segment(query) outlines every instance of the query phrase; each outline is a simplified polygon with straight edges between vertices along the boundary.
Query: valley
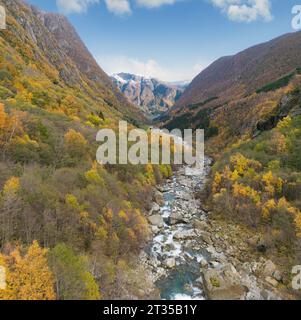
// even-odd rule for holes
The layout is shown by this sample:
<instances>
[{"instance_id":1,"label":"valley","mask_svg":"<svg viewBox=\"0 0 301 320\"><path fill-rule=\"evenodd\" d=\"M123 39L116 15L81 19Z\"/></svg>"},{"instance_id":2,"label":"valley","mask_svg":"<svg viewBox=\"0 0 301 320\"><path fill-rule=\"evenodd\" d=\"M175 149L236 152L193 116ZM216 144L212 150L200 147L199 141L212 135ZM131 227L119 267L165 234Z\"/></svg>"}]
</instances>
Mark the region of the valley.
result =
<instances>
[{"instance_id":1,"label":"valley","mask_svg":"<svg viewBox=\"0 0 301 320\"><path fill-rule=\"evenodd\" d=\"M254 232L233 223L216 218L213 212L205 211L203 202L195 196L198 192L203 192L209 177L212 163L212 159L206 158L204 172L195 172L192 176L190 167L185 166L176 171L173 177L158 187L155 192L155 199L149 217L153 238L140 255L140 259L150 274L150 278L159 291L159 298L166 300L275 300L291 298L287 292L277 289L277 281L273 276L281 274L273 262L269 260L259 253L252 252L252 239L257 236Z\"/></svg>"},{"instance_id":2,"label":"valley","mask_svg":"<svg viewBox=\"0 0 301 320\"><path fill-rule=\"evenodd\" d=\"M301 32L290 33L235 54L218 59L196 76L190 84L168 83L154 78L121 72L110 77L101 68L101 59L96 61L69 20L61 14L45 12L21 0L0 0L0 6L7 8L7 28L0 31L0 266L6 270L6 287L0 290L0 300L128 300L151 299L178 300L292 300L300 298L300 291L292 289L292 268L301 264ZM189 165L159 164L99 164L96 160L98 130L111 130L118 142L127 140L128 134L117 130L122 121L126 121L130 129L140 129L149 134L151 126L170 129L205 129L205 171L198 171ZM119 149L117 163L126 155Z\"/></svg>"}]
</instances>

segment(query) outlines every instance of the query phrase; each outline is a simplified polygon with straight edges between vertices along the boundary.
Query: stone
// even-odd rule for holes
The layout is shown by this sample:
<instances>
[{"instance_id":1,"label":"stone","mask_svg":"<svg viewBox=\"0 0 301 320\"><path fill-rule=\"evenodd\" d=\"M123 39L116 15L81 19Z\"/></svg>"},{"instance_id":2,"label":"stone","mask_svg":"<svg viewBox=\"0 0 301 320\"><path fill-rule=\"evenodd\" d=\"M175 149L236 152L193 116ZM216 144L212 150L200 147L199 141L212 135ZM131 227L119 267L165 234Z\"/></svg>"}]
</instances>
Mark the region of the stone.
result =
<instances>
[{"instance_id":1,"label":"stone","mask_svg":"<svg viewBox=\"0 0 301 320\"><path fill-rule=\"evenodd\" d=\"M188 240L192 239L196 237L196 234L194 230L192 229L188 230L185 230L176 232L173 237L176 240Z\"/></svg>"},{"instance_id":2,"label":"stone","mask_svg":"<svg viewBox=\"0 0 301 320\"><path fill-rule=\"evenodd\" d=\"M282 273L278 270L275 270L273 274L274 279L275 279L279 282L281 282L283 279Z\"/></svg>"},{"instance_id":3,"label":"stone","mask_svg":"<svg viewBox=\"0 0 301 320\"><path fill-rule=\"evenodd\" d=\"M169 258L167 259L163 262L164 266L165 266L170 269L174 268L176 266L176 262L175 258Z\"/></svg>"},{"instance_id":4,"label":"stone","mask_svg":"<svg viewBox=\"0 0 301 320\"><path fill-rule=\"evenodd\" d=\"M260 241L260 236L256 235L248 239L247 240L246 242L252 247L255 247L255 249L258 245Z\"/></svg>"},{"instance_id":5,"label":"stone","mask_svg":"<svg viewBox=\"0 0 301 320\"><path fill-rule=\"evenodd\" d=\"M160 231L160 229L156 226L152 226L151 228L152 234L153 232L156 236Z\"/></svg>"},{"instance_id":6,"label":"stone","mask_svg":"<svg viewBox=\"0 0 301 320\"><path fill-rule=\"evenodd\" d=\"M265 281L274 287L277 287L278 286L278 282L275 278L274 280L273 278L268 276L268 277L265 278Z\"/></svg>"},{"instance_id":7,"label":"stone","mask_svg":"<svg viewBox=\"0 0 301 320\"><path fill-rule=\"evenodd\" d=\"M276 271L276 267L274 263L270 260L269 260L265 262L263 271L263 275L267 277L273 277L274 272Z\"/></svg>"},{"instance_id":8,"label":"stone","mask_svg":"<svg viewBox=\"0 0 301 320\"><path fill-rule=\"evenodd\" d=\"M203 279L204 278L200 277L194 281L197 283L202 284L203 283Z\"/></svg>"},{"instance_id":9,"label":"stone","mask_svg":"<svg viewBox=\"0 0 301 320\"><path fill-rule=\"evenodd\" d=\"M212 245L213 243L212 239L211 238L211 234L208 232L203 231L199 232L197 230L197 234L200 239L204 242L209 245Z\"/></svg>"},{"instance_id":10,"label":"stone","mask_svg":"<svg viewBox=\"0 0 301 320\"><path fill-rule=\"evenodd\" d=\"M156 190L153 197L154 202L161 206L163 206L165 202L164 199L163 195L160 191Z\"/></svg>"},{"instance_id":11,"label":"stone","mask_svg":"<svg viewBox=\"0 0 301 320\"><path fill-rule=\"evenodd\" d=\"M221 265L222 264L216 261L210 261L209 263L210 267L214 268L215 269L219 268Z\"/></svg>"},{"instance_id":12,"label":"stone","mask_svg":"<svg viewBox=\"0 0 301 320\"><path fill-rule=\"evenodd\" d=\"M206 268L208 265L208 263L203 257L200 261L201 268Z\"/></svg>"},{"instance_id":13,"label":"stone","mask_svg":"<svg viewBox=\"0 0 301 320\"><path fill-rule=\"evenodd\" d=\"M210 269L206 270L203 274L203 280L205 293L209 300L241 300L245 295L247 291L246 287L241 284L241 280L237 272L233 272L229 266L225 266L224 268L218 269Z\"/></svg>"},{"instance_id":14,"label":"stone","mask_svg":"<svg viewBox=\"0 0 301 320\"><path fill-rule=\"evenodd\" d=\"M178 224L184 222L182 213L178 211L174 211L176 212L172 212L169 218L169 223L172 225Z\"/></svg>"},{"instance_id":15,"label":"stone","mask_svg":"<svg viewBox=\"0 0 301 320\"><path fill-rule=\"evenodd\" d=\"M194 228L197 230L202 231L206 231L210 230L210 228L207 222L199 220L195 220L194 224Z\"/></svg>"},{"instance_id":16,"label":"stone","mask_svg":"<svg viewBox=\"0 0 301 320\"><path fill-rule=\"evenodd\" d=\"M149 215L155 214L159 212L160 210L160 206L156 203L154 202L152 205L151 209L149 213Z\"/></svg>"},{"instance_id":17,"label":"stone","mask_svg":"<svg viewBox=\"0 0 301 320\"><path fill-rule=\"evenodd\" d=\"M162 228L164 226L164 222L162 216L160 215L153 215L149 217L148 218L148 219L151 225L156 226L159 228Z\"/></svg>"}]
</instances>

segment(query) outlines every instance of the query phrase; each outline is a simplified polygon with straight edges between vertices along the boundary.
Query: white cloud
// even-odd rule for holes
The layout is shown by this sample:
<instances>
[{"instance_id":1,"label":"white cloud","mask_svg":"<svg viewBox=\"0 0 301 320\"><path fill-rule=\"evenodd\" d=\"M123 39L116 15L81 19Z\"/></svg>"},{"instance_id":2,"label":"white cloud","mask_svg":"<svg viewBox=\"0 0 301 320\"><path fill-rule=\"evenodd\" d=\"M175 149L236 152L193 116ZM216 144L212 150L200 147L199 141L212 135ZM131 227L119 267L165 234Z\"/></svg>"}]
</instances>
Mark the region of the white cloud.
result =
<instances>
[{"instance_id":1,"label":"white cloud","mask_svg":"<svg viewBox=\"0 0 301 320\"><path fill-rule=\"evenodd\" d=\"M174 4L174 3L179 0L136 0L137 4L144 7L149 8L154 8L159 7L163 5L169 5Z\"/></svg>"},{"instance_id":2,"label":"white cloud","mask_svg":"<svg viewBox=\"0 0 301 320\"><path fill-rule=\"evenodd\" d=\"M131 13L131 8L130 4L128 0L105 0L108 10L113 13L118 15L129 14Z\"/></svg>"},{"instance_id":3,"label":"white cloud","mask_svg":"<svg viewBox=\"0 0 301 320\"><path fill-rule=\"evenodd\" d=\"M156 78L163 81L169 82L190 80L203 70L206 65L198 63L189 67L185 66L182 66L174 68L170 68L162 67L157 61L153 59L149 59L144 61L134 58L130 58L125 56L98 56L97 60L100 66L109 74L114 74L122 72L125 72L143 76L148 77Z\"/></svg>"},{"instance_id":4,"label":"white cloud","mask_svg":"<svg viewBox=\"0 0 301 320\"><path fill-rule=\"evenodd\" d=\"M76 13L81 13L86 12L89 6L94 4L99 3L99 0L56 0L57 8L58 6L59 11L65 14Z\"/></svg>"},{"instance_id":5,"label":"white cloud","mask_svg":"<svg viewBox=\"0 0 301 320\"><path fill-rule=\"evenodd\" d=\"M272 20L271 5L271 0L210 0L215 6L219 8L228 15L229 19L233 21L244 22L252 22L261 19L268 22Z\"/></svg>"},{"instance_id":6,"label":"white cloud","mask_svg":"<svg viewBox=\"0 0 301 320\"><path fill-rule=\"evenodd\" d=\"M56 0L57 6L60 12L65 14L78 13L82 13L86 12L89 6L100 2L100 0ZM109 11L115 14L119 15L130 14L131 12L131 1L135 2L133 0L104 0ZM135 0L135 1L139 6L147 8L154 8L159 7L163 5L172 5L179 0Z\"/></svg>"}]
</instances>

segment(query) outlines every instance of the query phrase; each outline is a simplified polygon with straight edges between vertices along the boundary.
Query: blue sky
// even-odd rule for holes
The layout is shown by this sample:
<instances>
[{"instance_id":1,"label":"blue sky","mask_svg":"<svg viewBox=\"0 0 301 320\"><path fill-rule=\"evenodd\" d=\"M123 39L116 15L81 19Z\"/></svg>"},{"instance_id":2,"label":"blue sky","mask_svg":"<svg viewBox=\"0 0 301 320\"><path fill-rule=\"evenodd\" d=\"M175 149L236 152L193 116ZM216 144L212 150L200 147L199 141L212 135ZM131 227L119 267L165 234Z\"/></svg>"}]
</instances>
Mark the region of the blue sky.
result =
<instances>
[{"instance_id":1,"label":"blue sky","mask_svg":"<svg viewBox=\"0 0 301 320\"><path fill-rule=\"evenodd\" d=\"M288 32L293 32L291 21L293 16L291 12L294 5L298 4L298 0L45 0L26 0L46 11L60 12L68 16L87 46L104 70L109 74L125 71L158 78L167 81L175 81L190 80L199 73L202 69L221 56L233 54L253 45L266 41Z\"/></svg>"}]
</instances>

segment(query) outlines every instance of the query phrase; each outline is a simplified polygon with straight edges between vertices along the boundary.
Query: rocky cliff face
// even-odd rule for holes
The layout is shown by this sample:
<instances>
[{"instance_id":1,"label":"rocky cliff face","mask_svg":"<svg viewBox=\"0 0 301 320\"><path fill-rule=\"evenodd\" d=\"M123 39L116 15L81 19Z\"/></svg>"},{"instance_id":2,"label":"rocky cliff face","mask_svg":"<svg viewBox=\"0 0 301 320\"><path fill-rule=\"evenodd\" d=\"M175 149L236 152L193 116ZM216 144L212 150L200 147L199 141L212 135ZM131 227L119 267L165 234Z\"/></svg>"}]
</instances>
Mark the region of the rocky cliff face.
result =
<instances>
[{"instance_id":1,"label":"rocky cliff face","mask_svg":"<svg viewBox=\"0 0 301 320\"><path fill-rule=\"evenodd\" d=\"M142 108L143 111L155 115L159 113L167 111L180 97L184 91L185 85L177 85L165 83L155 79L151 78L146 78L144 77L126 73L122 73L112 76L113 80L119 88L122 93L128 98L130 102Z\"/></svg>"}]
</instances>

